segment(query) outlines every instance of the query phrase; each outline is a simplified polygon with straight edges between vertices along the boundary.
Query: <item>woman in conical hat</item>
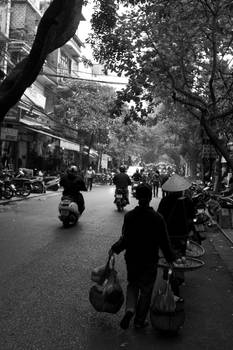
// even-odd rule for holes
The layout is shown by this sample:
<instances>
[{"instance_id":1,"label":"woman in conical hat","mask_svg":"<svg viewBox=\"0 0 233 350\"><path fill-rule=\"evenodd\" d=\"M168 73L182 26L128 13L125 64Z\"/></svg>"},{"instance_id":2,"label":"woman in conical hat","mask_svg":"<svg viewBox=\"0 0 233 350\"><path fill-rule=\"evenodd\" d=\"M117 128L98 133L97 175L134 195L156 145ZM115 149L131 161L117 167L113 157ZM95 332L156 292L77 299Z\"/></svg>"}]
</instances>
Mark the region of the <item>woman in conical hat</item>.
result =
<instances>
[{"instance_id":1,"label":"woman in conical hat","mask_svg":"<svg viewBox=\"0 0 233 350\"><path fill-rule=\"evenodd\" d=\"M185 178L178 175L179 174L174 174L162 185L162 189L167 192L179 192L187 190L191 185L191 183L185 179Z\"/></svg>"},{"instance_id":2,"label":"woman in conical hat","mask_svg":"<svg viewBox=\"0 0 233 350\"><path fill-rule=\"evenodd\" d=\"M179 256L184 256L185 254L188 234L192 228L193 224L193 219L195 215L195 209L191 199L183 195L184 191L188 189L191 185L186 179L174 173L162 186L162 190L166 191L166 196L162 198L159 204L157 211L163 216L165 221L167 225L168 232L171 242L173 248ZM183 280L183 276L179 278L173 280L172 286L173 290L176 295L179 295L179 285Z\"/></svg>"}]
</instances>

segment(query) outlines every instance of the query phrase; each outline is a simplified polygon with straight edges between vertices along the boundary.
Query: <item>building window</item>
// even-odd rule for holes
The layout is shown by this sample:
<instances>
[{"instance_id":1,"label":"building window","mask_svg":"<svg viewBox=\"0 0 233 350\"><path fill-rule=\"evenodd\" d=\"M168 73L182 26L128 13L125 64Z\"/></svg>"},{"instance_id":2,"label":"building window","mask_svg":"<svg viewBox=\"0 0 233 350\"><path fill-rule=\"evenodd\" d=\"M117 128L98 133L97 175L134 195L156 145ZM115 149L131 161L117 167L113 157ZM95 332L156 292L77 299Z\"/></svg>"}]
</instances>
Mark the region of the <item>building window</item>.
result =
<instances>
[{"instance_id":1,"label":"building window","mask_svg":"<svg viewBox=\"0 0 233 350\"><path fill-rule=\"evenodd\" d=\"M71 59L68 57L64 55L61 55L60 68L61 66L61 74L68 75L72 74L71 73Z\"/></svg>"}]
</instances>

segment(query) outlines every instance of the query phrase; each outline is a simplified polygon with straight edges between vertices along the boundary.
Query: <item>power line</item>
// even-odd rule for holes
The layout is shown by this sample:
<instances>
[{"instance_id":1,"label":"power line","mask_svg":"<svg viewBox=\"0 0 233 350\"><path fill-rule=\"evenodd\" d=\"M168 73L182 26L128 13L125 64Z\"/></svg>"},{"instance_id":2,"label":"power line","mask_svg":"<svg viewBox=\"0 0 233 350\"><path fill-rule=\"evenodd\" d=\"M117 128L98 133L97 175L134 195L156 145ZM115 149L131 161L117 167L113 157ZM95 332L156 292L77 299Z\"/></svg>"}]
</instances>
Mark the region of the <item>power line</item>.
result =
<instances>
[{"instance_id":1,"label":"power line","mask_svg":"<svg viewBox=\"0 0 233 350\"><path fill-rule=\"evenodd\" d=\"M97 82L107 84L122 85L126 85L126 83L124 82L109 81L105 81L96 79L91 79L79 77L68 76L64 75L54 74L47 73L43 73L38 75L44 75L50 77L48 76L61 78L68 79L77 80L81 80L93 82Z\"/></svg>"}]
</instances>

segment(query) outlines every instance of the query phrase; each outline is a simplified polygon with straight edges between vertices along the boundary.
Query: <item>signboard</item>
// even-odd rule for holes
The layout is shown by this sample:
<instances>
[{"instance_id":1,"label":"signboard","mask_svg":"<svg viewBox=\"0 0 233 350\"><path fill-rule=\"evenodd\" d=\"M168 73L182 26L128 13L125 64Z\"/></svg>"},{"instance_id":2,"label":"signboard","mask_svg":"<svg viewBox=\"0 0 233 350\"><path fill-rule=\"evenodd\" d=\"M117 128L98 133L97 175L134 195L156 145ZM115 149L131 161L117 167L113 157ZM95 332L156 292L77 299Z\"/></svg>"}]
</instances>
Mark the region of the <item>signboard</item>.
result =
<instances>
[{"instance_id":1,"label":"signboard","mask_svg":"<svg viewBox=\"0 0 233 350\"><path fill-rule=\"evenodd\" d=\"M66 140L61 140L60 145L60 147L64 149L71 150L79 152L80 150L80 145L78 144L73 143Z\"/></svg>"},{"instance_id":2,"label":"signboard","mask_svg":"<svg viewBox=\"0 0 233 350\"><path fill-rule=\"evenodd\" d=\"M8 15L7 14L7 5L0 5L0 32L4 34L6 36L8 36L8 32L7 19Z\"/></svg>"},{"instance_id":3,"label":"signboard","mask_svg":"<svg viewBox=\"0 0 233 350\"><path fill-rule=\"evenodd\" d=\"M3 128L5 127L1 128L1 134L0 134L2 142L3 141L17 141L18 139L18 131L17 129L9 128Z\"/></svg>"},{"instance_id":4,"label":"signboard","mask_svg":"<svg viewBox=\"0 0 233 350\"><path fill-rule=\"evenodd\" d=\"M37 105L38 106L44 109L45 107L46 102L46 98L43 94L43 93L37 86L33 85L31 87L27 88L23 96L22 95L22 100L26 101L27 102L31 101Z\"/></svg>"}]
</instances>

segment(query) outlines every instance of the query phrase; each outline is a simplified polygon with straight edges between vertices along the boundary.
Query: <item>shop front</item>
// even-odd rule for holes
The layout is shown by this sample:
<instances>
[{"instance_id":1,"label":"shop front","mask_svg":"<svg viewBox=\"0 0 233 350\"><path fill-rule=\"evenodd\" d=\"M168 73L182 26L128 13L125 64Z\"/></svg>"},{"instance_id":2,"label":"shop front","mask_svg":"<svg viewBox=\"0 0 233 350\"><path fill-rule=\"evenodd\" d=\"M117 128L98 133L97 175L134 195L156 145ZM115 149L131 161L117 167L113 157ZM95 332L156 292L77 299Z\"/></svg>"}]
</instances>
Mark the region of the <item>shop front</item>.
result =
<instances>
[{"instance_id":1,"label":"shop front","mask_svg":"<svg viewBox=\"0 0 233 350\"><path fill-rule=\"evenodd\" d=\"M18 131L16 128L10 127L1 127L0 138L0 170L5 169L15 170L15 160L17 157L17 149L18 135Z\"/></svg>"}]
</instances>

